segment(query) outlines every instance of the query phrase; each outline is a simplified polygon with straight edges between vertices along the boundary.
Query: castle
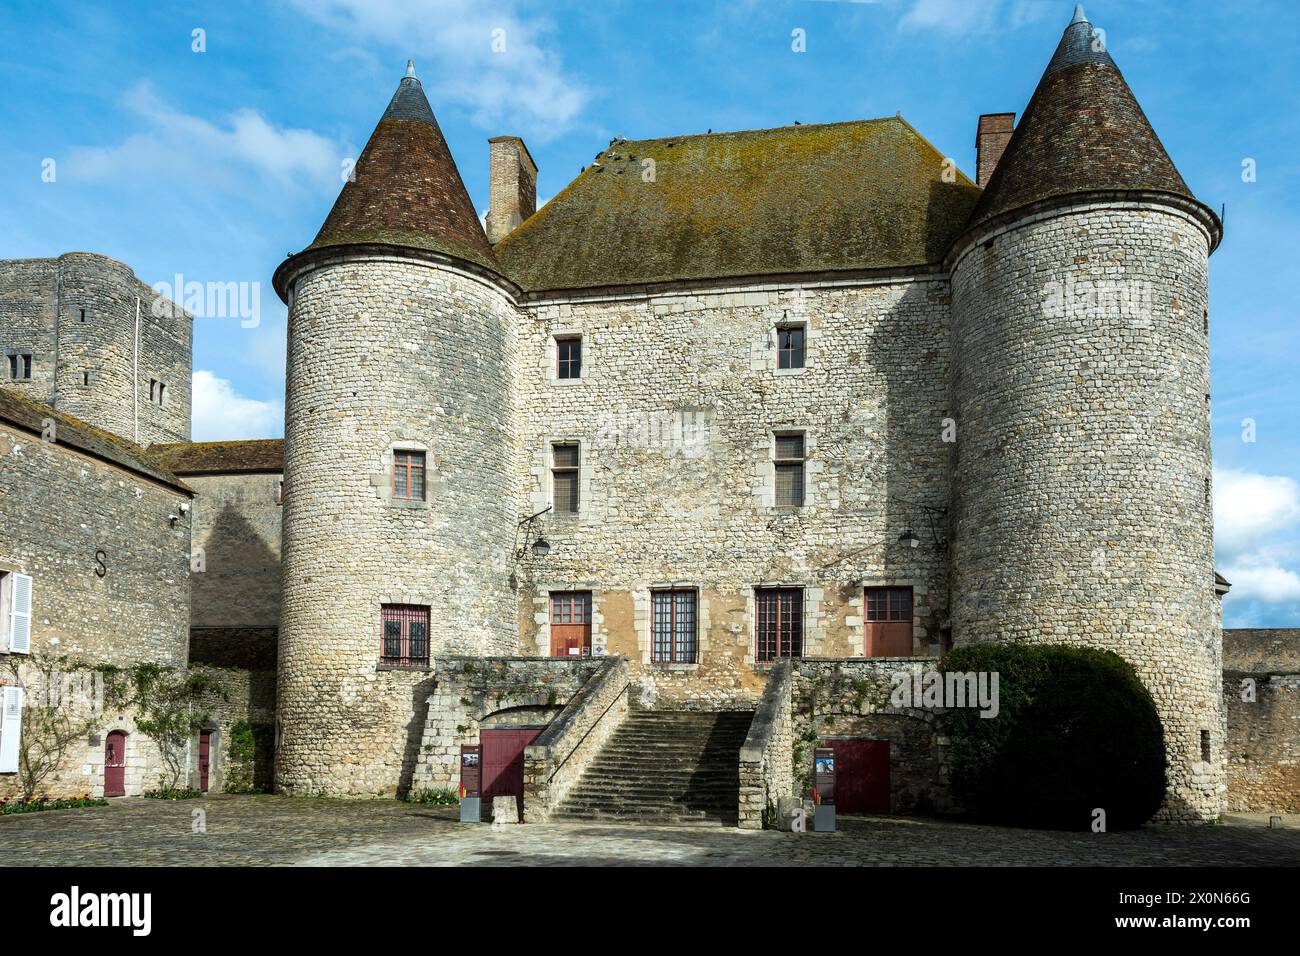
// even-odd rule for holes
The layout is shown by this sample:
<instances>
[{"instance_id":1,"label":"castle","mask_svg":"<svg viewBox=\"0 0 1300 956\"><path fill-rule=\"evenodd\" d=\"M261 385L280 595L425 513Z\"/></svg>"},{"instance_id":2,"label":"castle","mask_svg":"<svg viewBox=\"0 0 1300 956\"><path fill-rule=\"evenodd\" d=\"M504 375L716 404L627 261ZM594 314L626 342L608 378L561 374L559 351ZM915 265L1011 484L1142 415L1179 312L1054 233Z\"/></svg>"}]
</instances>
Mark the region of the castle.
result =
<instances>
[{"instance_id":1,"label":"castle","mask_svg":"<svg viewBox=\"0 0 1300 956\"><path fill-rule=\"evenodd\" d=\"M174 310L138 310L135 278L110 260L82 255L0 265L9 392L3 422L20 433L49 412L66 424L72 453L122 471L160 500L114 518L113 534L158 543L153 564L132 559L131 576L185 576L191 548L207 557L189 582L189 626L169 625L170 657L230 667L244 713L274 727L274 787L285 794L372 795L458 785L461 748L480 744L491 785L522 796L530 820L598 805L600 755L634 724L653 735L722 733L739 714L733 820L748 826L792 790L800 738L820 737L864 776L862 809L947 809L943 744L923 713L845 704L810 729L798 703L838 674L877 682L965 643L1013 639L1111 648L1133 664L1157 703L1169 753L1166 820L1209 821L1227 807L1229 762L1219 598L1212 541L1207 269L1223 225L1188 189L1081 8L1068 26L1024 113L979 117L977 181L970 180L902 118L612 142L556 197L536 211L536 163L519 137L491 139L491 207L483 227L411 65L315 240L276 269L273 286L290 308L284 441L189 443L189 318ZM74 542L78 560L42 566L32 552L0 542L0 567L38 581L79 568L96 535ZM150 657L150 627L103 642L88 623L79 640L109 656ZM42 493L39 473L18 479L6 460L6 503ZM1271 776L1275 805L1298 799L1291 764ZM142 615L177 592L135 595Z\"/></svg>"}]
</instances>

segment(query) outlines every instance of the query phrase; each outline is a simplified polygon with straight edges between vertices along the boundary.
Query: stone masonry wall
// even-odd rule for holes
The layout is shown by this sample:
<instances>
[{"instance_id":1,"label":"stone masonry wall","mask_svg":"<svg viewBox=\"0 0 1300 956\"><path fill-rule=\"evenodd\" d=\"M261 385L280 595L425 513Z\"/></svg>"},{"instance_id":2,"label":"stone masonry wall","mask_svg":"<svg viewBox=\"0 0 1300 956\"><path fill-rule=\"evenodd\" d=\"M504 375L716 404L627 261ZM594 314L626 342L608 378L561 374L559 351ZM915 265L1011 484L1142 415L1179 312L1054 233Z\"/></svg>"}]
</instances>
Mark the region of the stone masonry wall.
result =
<instances>
[{"instance_id":1,"label":"stone masonry wall","mask_svg":"<svg viewBox=\"0 0 1300 956\"><path fill-rule=\"evenodd\" d=\"M771 816L778 811L782 800L797 796L794 777L793 670L791 661L782 661L773 667L741 751L739 764L738 827L742 829L762 829L765 822L775 823Z\"/></svg>"},{"instance_id":2,"label":"stone masonry wall","mask_svg":"<svg viewBox=\"0 0 1300 956\"><path fill-rule=\"evenodd\" d=\"M187 475L182 479L196 491L192 517L193 548L202 552L202 571L196 566L192 582L192 626L197 627L278 627L280 607L281 508L277 499L278 473L251 473L243 474Z\"/></svg>"},{"instance_id":3,"label":"stone masonry wall","mask_svg":"<svg viewBox=\"0 0 1300 956\"><path fill-rule=\"evenodd\" d=\"M1224 631L1224 697L1228 721L1228 810L1300 813L1300 629L1230 629Z\"/></svg>"},{"instance_id":4,"label":"stone masonry wall","mask_svg":"<svg viewBox=\"0 0 1300 956\"><path fill-rule=\"evenodd\" d=\"M31 653L125 666L146 661L182 668L186 664L188 639L189 529L183 517L174 527L167 519L189 495L29 433L0 424L0 512L4 517L4 534L0 536L0 571L32 576ZM147 738L135 733L132 713L104 713L101 727L80 747L74 747L66 763L44 788L52 796L65 796L83 789L98 794L103 790L104 734L113 729L127 730L127 794L157 783L157 752ZM16 795L16 774L0 774L0 799Z\"/></svg>"},{"instance_id":5,"label":"stone masonry wall","mask_svg":"<svg viewBox=\"0 0 1300 956\"><path fill-rule=\"evenodd\" d=\"M1020 221L967 248L953 267L953 404L957 414L952 612L955 643L1024 639L1113 649L1132 663L1153 695L1163 722L1170 765L1165 820L1209 820L1223 812L1225 788L1224 717L1220 695L1221 661L1214 593L1210 472L1207 283L1207 234L1185 214L1165 207L1128 203L1077 207ZM1202 760L1202 732L1208 734L1209 760Z\"/></svg>"},{"instance_id":6,"label":"stone masonry wall","mask_svg":"<svg viewBox=\"0 0 1300 956\"><path fill-rule=\"evenodd\" d=\"M124 264L104 256L88 253L69 253L54 259L0 261L0 354L15 349L33 352L33 375L31 383L11 383L7 359L0 372L4 384L82 420L141 444L190 439L192 318L164 299L156 310L157 295ZM162 400L149 401L150 379L165 383ZM138 362L136 338L137 300L139 304Z\"/></svg>"},{"instance_id":7,"label":"stone masonry wall","mask_svg":"<svg viewBox=\"0 0 1300 956\"><path fill-rule=\"evenodd\" d=\"M515 532L515 418L509 390L515 374L515 311L503 293L481 281L446 268L395 257L341 258L297 278L290 312L285 446L282 599L279 659L277 789L286 793L391 794L410 786L433 680L431 669L380 669L381 605L410 604L430 607L431 655L515 653L516 602L507 582ZM426 500L406 501L392 497L394 448L423 450L427 461Z\"/></svg>"},{"instance_id":8,"label":"stone masonry wall","mask_svg":"<svg viewBox=\"0 0 1300 956\"><path fill-rule=\"evenodd\" d=\"M521 653L549 655L548 596L553 591L590 590L593 597L595 648L629 658L640 706L753 707L766 679L764 666L755 667L755 587L762 585L799 586L805 595L804 654L811 656L863 656L863 588L867 585L913 585L915 599L914 652L925 654L940 641L945 618L946 557L935 545L922 504L943 510L948 504L947 447L941 440L949 369L948 288L943 279L917 279L801 289L764 287L540 304L525 309L518 384L524 457L519 512L523 517L551 505L550 448L557 441L580 445L581 506L577 514L547 513L537 521L552 550L544 559L526 553L518 569ZM656 665L650 662L650 591L670 587L696 589L699 653L693 664ZM806 502L803 508L774 508L773 435L799 429L806 435ZM777 369L775 326L796 321L807 324L806 368ZM582 336L583 376L565 381L555 375L555 338ZM908 549L897 540L908 527L923 535L923 546Z\"/></svg>"}]
</instances>

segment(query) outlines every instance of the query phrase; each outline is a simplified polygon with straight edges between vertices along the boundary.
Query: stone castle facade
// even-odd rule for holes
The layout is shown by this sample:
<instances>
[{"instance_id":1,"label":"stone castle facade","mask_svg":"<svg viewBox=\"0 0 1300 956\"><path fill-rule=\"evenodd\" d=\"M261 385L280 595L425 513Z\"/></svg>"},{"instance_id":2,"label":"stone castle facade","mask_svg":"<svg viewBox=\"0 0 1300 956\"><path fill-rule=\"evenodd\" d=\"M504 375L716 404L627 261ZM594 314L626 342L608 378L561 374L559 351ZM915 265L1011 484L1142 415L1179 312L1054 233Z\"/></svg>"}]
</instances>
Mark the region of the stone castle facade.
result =
<instances>
[{"instance_id":1,"label":"stone castle facade","mask_svg":"<svg viewBox=\"0 0 1300 956\"><path fill-rule=\"evenodd\" d=\"M186 530L209 560L193 578L189 656L234 667L249 714L275 726L275 788L289 794L369 795L456 784L460 747L514 727L537 729L523 762L526 798L557 807L582 761L628 709L758 710L747 746L758 809L791 788L789 755L799 734L890 742L891 810L945 809L943 744L923 715L843 701L822 726L801 725L798 708L850 673L862 684L935 659L953 645L1005 640L1075 643L1114 650L1135 665L1160 709L1170 761L1165 820L1213 820L1227 805L1228 738L1210 500L1207 261L1222 236L1219 218L1189 192L1089 22L1075 15L1022 118L992 113L979 123L978 183L967 179L902 118L611 143L565 191L536 211L536 163L518 137L492 139L491 207L484 232L419 82L410 67L314 243L278 268L274 286L290 307L284 441L188 444L188 400L172 358L188 367L189 322L173 320L135 356L177 391L135 438L196 502ZM139 387L78 405L33 377L30 397L131 438ZM43 322L3 339L50 343L40 377L80 360ZM47 302L47 285L12 278L62 266L9 263L3 301ZM120 295L101 353L119 372L134 314Z\"/></svg>"}]
</instances>

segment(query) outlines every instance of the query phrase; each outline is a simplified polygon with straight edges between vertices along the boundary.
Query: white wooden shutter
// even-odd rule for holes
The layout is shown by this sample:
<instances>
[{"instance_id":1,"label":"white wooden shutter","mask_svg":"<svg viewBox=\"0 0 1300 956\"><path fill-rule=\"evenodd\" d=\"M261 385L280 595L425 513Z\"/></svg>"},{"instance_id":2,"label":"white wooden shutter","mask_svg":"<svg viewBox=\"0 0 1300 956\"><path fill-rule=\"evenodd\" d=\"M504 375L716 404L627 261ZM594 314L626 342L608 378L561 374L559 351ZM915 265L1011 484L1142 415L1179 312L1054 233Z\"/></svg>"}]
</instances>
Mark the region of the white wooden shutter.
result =
<instances>
[{"instance_id":1,"label":"white wooden shutter","mask_svg":"<svg viewBox=\"0 0 1300 956\"><path fill-rule=\"evenodd\" d=\"M32 577L21 574L13 574L10 593L10 617L8 629L8 646L11 653L29 653L30 646L32 597Z\"/></svg>"},{"instance_id":2,"label":"white wooden shutter","mask_svg":"<svg viewBox=\"0 0 1300 956\"><path fill-rule=\"evenodd\" d=\"M4 694L0 705L0 773L8 773L17 772L19 768L19 745L21 733L21 724L23 693L22 687L6 686L0 689Z\"/></svg>"}]
</instances>

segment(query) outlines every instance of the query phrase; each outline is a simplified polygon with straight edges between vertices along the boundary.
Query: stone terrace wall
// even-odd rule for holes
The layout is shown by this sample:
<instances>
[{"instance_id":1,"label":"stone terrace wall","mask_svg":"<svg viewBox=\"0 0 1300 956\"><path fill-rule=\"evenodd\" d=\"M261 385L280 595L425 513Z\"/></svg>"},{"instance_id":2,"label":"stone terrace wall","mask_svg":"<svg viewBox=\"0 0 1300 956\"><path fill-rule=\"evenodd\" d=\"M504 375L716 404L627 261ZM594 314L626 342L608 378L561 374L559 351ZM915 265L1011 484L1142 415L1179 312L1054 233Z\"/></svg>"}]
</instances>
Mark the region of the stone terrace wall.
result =
<instances>
[{"instance_id":1,"label":"stone terrace wall","mask_svg":"<svg viewBox=\"0 0 1300 956\"><path fill-rule=\"evenodd\" d=\"M762 829L766 817L778 810L782 799L796 796L793 762L794 732L792 714L793 667L791 661L785 660L773 667L740 754L740 785L737 827L744 829Z\"/></svg>"},{"instance_id":2,"label":"stone terrace wall","mask_svg":"<svg viewBox=\"0 0 1300 956\"><path fill-rule=\"evenodd\" d=\"M936 728L943 710L936 708L894 708L889 702L892 679L899 671L929 670L938 666L935 658L905 660L896 658L852 661L803 660L794 663L793 699L795 786L802 793L811 793L812 750L826 737L840 737L888 740L890 744L891 813L948 812L956 810L951 792L946 740Z\"/></svg>"},{"instance_id":3,"label":"stone terrace wall","mask_svg":"<svg viewBox=\"0 0 1300 956\"><path fill-rule=\"evenodd\" d=\"M1228 629L1224 631L1224 697L1228 718L1228 810L1240 811L1300 812L1300 629Z\"/></svg>"},{"instance_id":4,"label":"stone terrace wall","mask_svg":"<svg viewBox=\"0 0 1300 956\"><path fill-rule=\"evenodd\" d=\"M486 723L500 726L512 722L511 713L527 713L529 723L547 723L564 708L589 678L608 662L596 659L449 656L436 658L416 767L410 789L458 789L460 778L459 758L462 745L478 744L480 728Z\"/></svg>"},{"instance_id":5,"label":"stone terrace wall","mask_svg":"<svg viewBox=\"0 0 1300 956\"><path fill-rule=\"evenodd\" d=\"M761 585L801 586L805 593L804 653L815 657L863 655L863 585L913 585L915 593L914 650L925 655L941 638L947 568L944 555L929 542L913 550L898 543L905 528L931 533L921 504L948 507L947 446L941 441L947 402L949 305L946 279L930 278L808 289L761 287L595 301L550 302L526 308L520 345L519 388L524 464L519 513L530 514L551 505L550 450L554 442L579 442L581 505L577 514L550 512L538 520L552 551L543 559L527 556L520 571L520 652L549 655L548 596L552 591L591 590L594 601L593 644L629 659L640 698L659 706L753 707L767 679L754 662L754 587ZM650 662L650 592L667 586L697 590L698 663L661 665ZM806 433L806 506L777 509L773 499L773 433L798 429ZM808 337L806 368L777 370L775 326L804 321ZM582 335L583 375L570 381L555 376L555 337Z\"/></svg>"}]
</instances>

